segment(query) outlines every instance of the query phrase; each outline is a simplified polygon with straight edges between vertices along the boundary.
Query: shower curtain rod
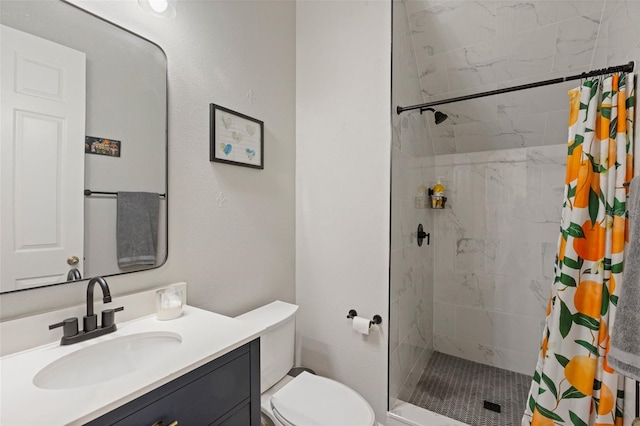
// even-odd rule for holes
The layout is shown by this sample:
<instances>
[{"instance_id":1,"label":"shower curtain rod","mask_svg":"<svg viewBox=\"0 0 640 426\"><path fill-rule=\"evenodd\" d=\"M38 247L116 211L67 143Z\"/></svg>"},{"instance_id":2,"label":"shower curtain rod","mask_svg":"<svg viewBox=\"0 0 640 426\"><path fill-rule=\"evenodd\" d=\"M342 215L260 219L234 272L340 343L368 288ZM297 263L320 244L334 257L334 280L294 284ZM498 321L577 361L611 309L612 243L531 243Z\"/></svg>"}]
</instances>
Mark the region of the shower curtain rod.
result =
<instances>
[{"instance_id":1,"label":"shower curtain rod","mask_svg":"<svg viewBox=\"0 0 640 426\"><path fill-rule=\"evenodd\" d=\"M583 73L578 75L564 77L516 86L457 97L405 107L397 106L397 114L410 110L419 109L422 111L426 108L444 104L452 103L494 95L549 85L562 83L567 81L583 79L584 78L614 73L621 72L632 72L634 69L634 62L632 61L624 65L615 66Z\"/></svg>"}]
</instances>

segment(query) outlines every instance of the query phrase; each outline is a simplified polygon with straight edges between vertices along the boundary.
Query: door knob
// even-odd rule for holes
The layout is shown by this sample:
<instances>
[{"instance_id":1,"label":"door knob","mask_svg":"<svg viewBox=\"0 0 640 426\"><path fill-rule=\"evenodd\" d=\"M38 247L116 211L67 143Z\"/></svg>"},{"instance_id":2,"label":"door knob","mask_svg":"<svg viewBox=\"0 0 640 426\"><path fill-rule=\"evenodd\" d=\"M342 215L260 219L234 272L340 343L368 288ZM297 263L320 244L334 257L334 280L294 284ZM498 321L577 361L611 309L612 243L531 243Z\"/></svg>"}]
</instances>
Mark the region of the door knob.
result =
<instances>
[{"instance_id":1,"label":"door knob","mask_svg":"<svg viewBox=\"0 0 640 426\"><path fill-rule=\"evenodd\" d=\"M71 256L67 258L67 264L71 266L75 266L76 265L79 263L79 257L77 256Z\"/></svg>"}]
</instances>

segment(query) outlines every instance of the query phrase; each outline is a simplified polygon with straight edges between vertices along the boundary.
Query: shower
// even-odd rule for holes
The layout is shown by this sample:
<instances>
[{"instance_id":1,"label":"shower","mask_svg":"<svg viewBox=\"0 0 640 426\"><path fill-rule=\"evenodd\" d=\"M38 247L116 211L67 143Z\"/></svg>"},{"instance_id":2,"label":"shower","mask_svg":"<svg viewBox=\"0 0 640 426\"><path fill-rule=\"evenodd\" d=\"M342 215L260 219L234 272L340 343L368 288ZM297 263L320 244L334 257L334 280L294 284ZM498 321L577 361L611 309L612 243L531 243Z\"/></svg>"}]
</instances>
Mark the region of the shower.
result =
<instances>
[{"instance_id":1,"label":"shower","mask_svg":"<svg viewBox=\"0 0 640 426\"><path fill-rule=\"evenodd\" d=\"M432 108L425 108L420 110L421 115L424 111L432 111L434 114L435 124L438 125L447 120L448 116L447 114L443 113Z\"/></svg>"},{"instance_id":2,"label":"shower","mask_svg":"<svg viewBox=\"0 0 640 426\"><path fill-rule=\"evenodd\" d=\"M389 416L401 424L436 424L438 414L474 426L519 426L528 407L531 411L530 392L539 354L550 340L541 335L546 321L550 289L556 280L554 264L559 248L559 231L567 177L568 114L556 112L567 107L567 93L589 77L633 71L634 63L619 64L605 69L579 73L560 74L523 68L514 76L513 67L529 53L510 50L509 59L486 68L480 60L466 66L460 53L470 51L480 42L458 28L438 20L444 12L423 2L394 0L392 96L392 159L389 318ZM514 34L497 35L496 27L483 45L491 55L495 46L510 46L509 37L530 38L535 48L554 50L554 38L536 37L549 29L510 27ZM446 12L467 18L463 25L479 29L496 16L470 2L452 2ZM428 192L440 179L447 190L448 203L443 210L430 207ZM412 231L420 223L432 242L419 247ZM539 394L536 386L534 396L547 411L557 408L545 399L553 399L553 392ZM571 385L554 379L559 400ZM588 195L570 205L590 211ZM584 346L565 359L586 359ZM570 333L577 333L589 327L574 323ZM579 313L572 297L562 301ZM617 386L608 384L605 390L616 396ZM432 111L433 118L421 117L416 112ZM549 362L563 366L552 354ZM566 405L579 400L571 394ZM567 250L574 250L573 236Z\"/></svg>"}]
</instances>

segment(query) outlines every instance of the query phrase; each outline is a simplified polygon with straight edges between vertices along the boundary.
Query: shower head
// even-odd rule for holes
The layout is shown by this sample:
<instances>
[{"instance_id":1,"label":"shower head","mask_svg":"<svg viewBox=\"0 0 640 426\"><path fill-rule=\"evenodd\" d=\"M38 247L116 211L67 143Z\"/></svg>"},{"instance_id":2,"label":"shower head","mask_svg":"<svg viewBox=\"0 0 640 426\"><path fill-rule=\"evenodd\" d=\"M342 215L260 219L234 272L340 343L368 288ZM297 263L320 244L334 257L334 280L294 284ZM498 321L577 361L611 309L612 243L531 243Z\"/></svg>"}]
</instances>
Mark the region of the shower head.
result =
<instances>
[{"instance_id":1,"label":"shower head","mask_svg":"<svg viewBox=\"0 0 640 426\"><path fill-rule=\"evenodd\" d=\"M420 110L421 113L425 111L430 111L434 112L435 123L436 125L440 124L445 121L448 117L448 115L432 108L425 108Z\"/></svg>"},{"instance_id":2,"label":"shower head","mask_svg":"<svg viewBox=\"0 0 640 426\"><path fill-rule=\"evenodd\" d=\"M434 113L435 121L436 125L441 123L445 121L448 117L448 115L439 111L435 111Z\"/></svg>"}]
</instances>

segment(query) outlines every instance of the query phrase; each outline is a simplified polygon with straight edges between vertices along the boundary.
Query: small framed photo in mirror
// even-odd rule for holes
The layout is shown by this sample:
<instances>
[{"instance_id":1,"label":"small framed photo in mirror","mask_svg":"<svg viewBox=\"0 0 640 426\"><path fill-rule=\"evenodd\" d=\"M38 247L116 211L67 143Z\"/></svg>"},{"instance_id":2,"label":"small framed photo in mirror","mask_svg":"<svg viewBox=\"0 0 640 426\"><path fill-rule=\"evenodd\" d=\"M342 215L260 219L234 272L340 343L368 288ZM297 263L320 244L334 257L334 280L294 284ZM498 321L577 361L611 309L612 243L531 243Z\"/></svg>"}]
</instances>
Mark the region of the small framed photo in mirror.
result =
<instances>
[{"instance_id":1,"label":"small framed photo in mirror","mask_svg":"<svg viewBox=\"0 0 640 426\"><path fill-rule=\"evenodd\" d=\"M114 157L120 157L121 149L121 141L110 139L94 137L90 136L85 136L85 153L90 154L104 155Z\"/></svg>"},{"instance_id":2,"label":"small framed photo in mirror","mask_svg":"<svg viewBox=\"0 0 640 426\"><path fill-rule=\"evenodd\" d=\"M260 169L264 169L264 122L215 104L210 104L210 161Z\"/></svg>"}]
</instances>

